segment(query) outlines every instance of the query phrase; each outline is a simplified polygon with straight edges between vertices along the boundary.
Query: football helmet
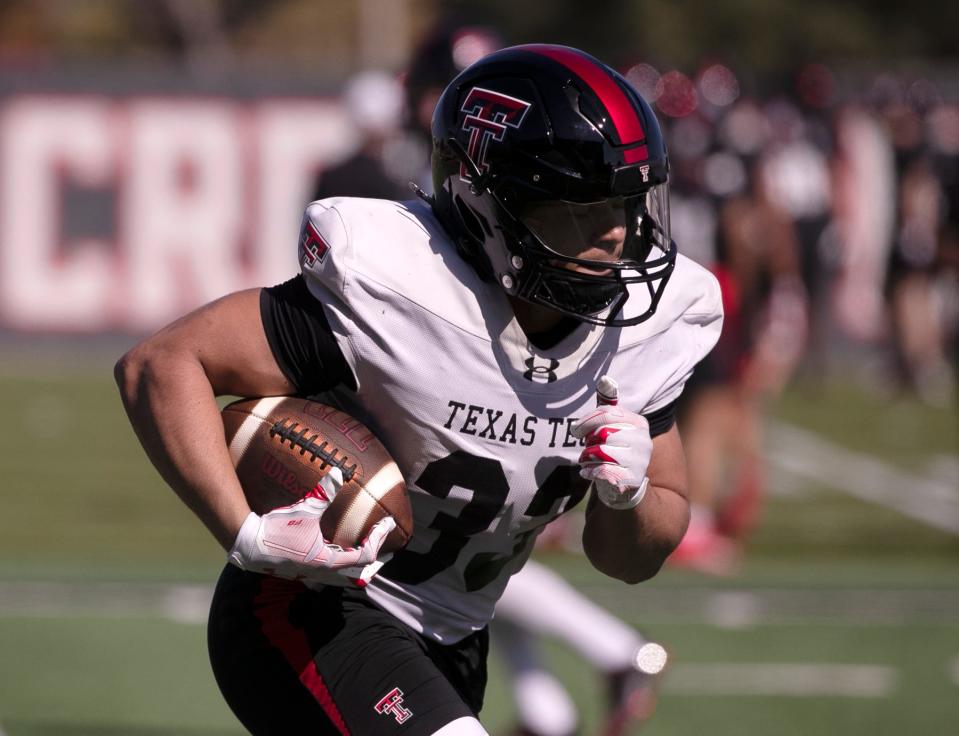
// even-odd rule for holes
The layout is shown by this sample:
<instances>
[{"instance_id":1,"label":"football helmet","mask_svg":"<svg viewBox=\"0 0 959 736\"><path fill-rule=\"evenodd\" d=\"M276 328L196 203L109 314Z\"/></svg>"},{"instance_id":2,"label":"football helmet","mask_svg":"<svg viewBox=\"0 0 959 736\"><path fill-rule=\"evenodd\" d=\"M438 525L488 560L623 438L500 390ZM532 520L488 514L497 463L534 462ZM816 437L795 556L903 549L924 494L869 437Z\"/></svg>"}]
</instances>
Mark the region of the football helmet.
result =
<instances>
[{"instance_id":1,"label":"football helmet","mask_svg":"<svg viewBox=\"0 0 959 736\"><path fill-rule=\"evenodd\" d=\"M585 52L564 46L536 44L505 48L481 59L459 74L447 87L436 106L432 122L434 211L456 240L461 252L486 279L495 279L508 294L586 322L611 326L629 326L646 320L654 313L675 263L676 248L670 237L668 201L668 161L662 134L652 109L621 75ZM624 313L625 302L637 293L643 297L639 307Z\"/></svg>"}]
</instances>

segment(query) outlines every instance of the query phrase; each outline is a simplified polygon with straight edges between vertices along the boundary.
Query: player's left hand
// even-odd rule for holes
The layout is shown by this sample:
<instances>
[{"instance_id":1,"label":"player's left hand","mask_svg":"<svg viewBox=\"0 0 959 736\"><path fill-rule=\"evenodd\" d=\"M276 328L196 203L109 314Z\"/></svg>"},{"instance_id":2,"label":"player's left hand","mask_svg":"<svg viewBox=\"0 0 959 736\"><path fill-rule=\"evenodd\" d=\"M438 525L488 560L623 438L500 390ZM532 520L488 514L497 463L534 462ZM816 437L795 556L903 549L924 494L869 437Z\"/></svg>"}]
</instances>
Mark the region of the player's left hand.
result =
<instances>
[{"instance_id":1,"label":"player's left hand","mask_svg":"<svg viewBox=\"0 0 959 736\"><path fill-rule=\"evenodd\" d=\"M251 512L241 528L228 557L230 562L243 570L269 574L284 578L337 586L354 585L365 586L392 555L388 554L380 556L379 551L387 536L395 527L395 520L390 516L381 519L358 547L344 548L324 540L320 527L320 520L342 483L342 476L338 468L332 468L319 483L319 488L292 505L275 509L261 516Z\"/></svg>"},{"instance_id":2,"label":"player's left hand","mask_svg":"<svg viewBox=\"0 0 959 736\"><path fill-rule=\"evenodd\" d=\"M591 481L601 502L614 509L632 509L642 501L648 485L647 471L653 448L647 420L642 416L618 405L618 387L615 381L607 376L602 376L597 385L597 407L579 419L571 426L571 434L587 442L579 458L581 477Z\"/></svg>"}]
</instances>

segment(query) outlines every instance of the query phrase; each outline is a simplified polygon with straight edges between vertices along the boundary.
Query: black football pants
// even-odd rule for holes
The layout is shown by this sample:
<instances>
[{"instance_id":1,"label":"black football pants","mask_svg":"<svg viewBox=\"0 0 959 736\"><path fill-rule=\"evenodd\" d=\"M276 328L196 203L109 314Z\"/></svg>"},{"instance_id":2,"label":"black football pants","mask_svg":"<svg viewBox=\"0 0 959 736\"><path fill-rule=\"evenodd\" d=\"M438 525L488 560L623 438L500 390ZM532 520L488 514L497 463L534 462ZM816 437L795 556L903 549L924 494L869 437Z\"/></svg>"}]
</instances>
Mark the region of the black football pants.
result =
<instances>
[{"instance_id":1,"label":"black football pants","mask_svg":"<svg viewBox=\"0 0 959 736\"><path fill-rule=\"evenodd\" d=\"M360 588L326 587L316 591L296 582L242 571L228 564L220 576L211 608L208 629L209 652L216 680L229 706L243 724L255 736L306 734L313 736L427 736L457 718L479 715L485 688L488 635L485 629L449 647L425 639L395 618L372 604Z\"/></svg>"}]
</instances>

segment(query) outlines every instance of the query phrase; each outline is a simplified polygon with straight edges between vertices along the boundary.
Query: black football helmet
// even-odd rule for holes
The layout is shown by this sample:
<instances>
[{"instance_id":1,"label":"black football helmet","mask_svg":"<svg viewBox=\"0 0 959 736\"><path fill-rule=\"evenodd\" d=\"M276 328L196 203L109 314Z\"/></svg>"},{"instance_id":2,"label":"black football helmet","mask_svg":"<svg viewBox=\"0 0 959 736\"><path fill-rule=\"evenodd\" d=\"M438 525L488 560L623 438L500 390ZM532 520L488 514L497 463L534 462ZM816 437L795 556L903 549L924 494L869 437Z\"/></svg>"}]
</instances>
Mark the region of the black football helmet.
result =
<instances>
[{"instance_id":1,"label":"black football helmet","mask_svg":"<svg viewBox=\"0 0 959 736\"><path fill-rule=\"evenodd\" d=\"M588 54L569 47L539 44L509 47L482 58L458 75L447 87L437 105L432 122L434 211L456 240L462 253L485 278L494 279L510 294L586 322L611 326L632 326L652 316L675 264L676 248L670 237L667 156L660 127L650 107L620 74ZM623 308L635 283L646 286L643 303L624 314Z\"/></svg>"}]
</instances>

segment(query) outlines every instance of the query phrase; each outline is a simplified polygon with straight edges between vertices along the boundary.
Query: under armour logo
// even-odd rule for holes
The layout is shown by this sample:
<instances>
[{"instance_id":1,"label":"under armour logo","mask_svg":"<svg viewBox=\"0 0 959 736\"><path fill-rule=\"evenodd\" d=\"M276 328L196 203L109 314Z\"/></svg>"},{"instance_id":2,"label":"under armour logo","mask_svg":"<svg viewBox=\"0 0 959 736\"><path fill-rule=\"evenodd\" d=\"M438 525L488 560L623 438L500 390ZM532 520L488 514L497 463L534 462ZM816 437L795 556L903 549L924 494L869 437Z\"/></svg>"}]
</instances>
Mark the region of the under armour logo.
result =
<instances>
[{"instance_id":1,"label":"under armour logo","mask_svg":"<svg viewBox=\"0 0 959 736\"><path fill-rule=\"evenodd\" d=\"M528 381L539 383L550 383L556 381L558 377L554 370L559 367L559 361L554 359L548 359L546 364L537 365L534 357L526 359L525 364L528 369L523 375Z\"/></svg>"},{"instance_id":2,"label":"under armour logo","mask_svg":"<svg viewBox=\"0 0 959 736\"><path fill-rule=\"evenodd\" d=\"M508 127L517 128L521 125L532 103L493 91L474 86L468 93L461 107L466 116L462 124L462 129L470 133L467 149L469 156L479 169L484 172L489 168L486 160L488 144L492 140L499 142L503 140ZM463 181L471 181L466 167L461 165L460 176Z\"/></svg>"},{"instance_id":3,"label":"under armour logo","mask_svg":"<svg viewBox=\"0 0 959 736\"><path fill-rule=\"evenodd\" d=\"M403 701L403 691L398 688L394 688L375 705L375 711L380 714L389 714L393 715L397 723L403 723L411 717L413 713L402 705Z\"/></svg>"},{"instance_id":4,"label":"under armour logo","mask_svg":"<svg viewBox=\"0 0 959 736\"><path fill-rule=\"evenodd\" d=\"M330 249L330 247L319 235L311 222L307 221L304 229L304 233L300 243L303 254L303 258L307 265L311 267L318 261L322 262L325 258Z\"/></svg>"}]
</instances>

